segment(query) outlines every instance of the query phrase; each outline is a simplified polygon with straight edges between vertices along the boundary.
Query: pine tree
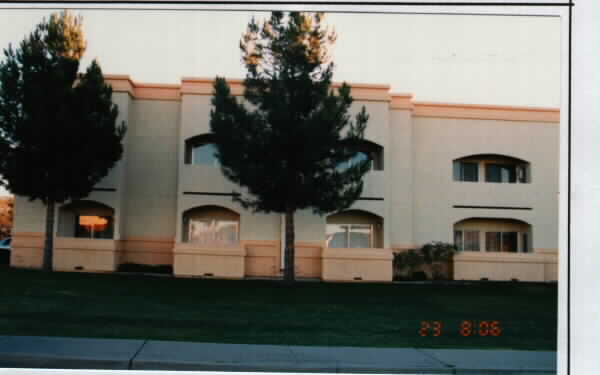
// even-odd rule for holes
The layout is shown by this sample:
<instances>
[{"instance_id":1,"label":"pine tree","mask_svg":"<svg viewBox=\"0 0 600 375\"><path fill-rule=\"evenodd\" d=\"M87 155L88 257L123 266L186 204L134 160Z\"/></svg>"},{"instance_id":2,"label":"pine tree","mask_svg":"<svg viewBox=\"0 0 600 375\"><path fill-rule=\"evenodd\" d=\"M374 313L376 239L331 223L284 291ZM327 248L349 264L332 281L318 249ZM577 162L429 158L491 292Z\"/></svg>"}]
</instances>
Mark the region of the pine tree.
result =
<instances>
[{"instance_id":1,"label":"pine tree","mask_svg":"<svg viewBox=\"0 0 600 375\"><path fill-rule=\"evenodd\" d=\"M310 209L316 214L321 215L349 208L359 197L363 187L362 178L369 169L369 160L347 163L357 156L358 146L363 139L368 117L364 107L353 119L348 112L353 100L350 94L350 87L344 83L337 91L332 88L333 63L328 53L336 38L336 34L324 26L324 15L292 12L287 15L274 11L269 19L259 24L253 18L242 37L240 47L247 74L243 83L245 104L233 97L224 78L216 77L210 124L224 176L246 189L247 193L235 198L244 207L257 212L285 214L286 231L285 236L284 281L294 282L294 215L297 210Z\"/></svg>"},{"instance_id":2,"label":"pine tree","mask_svg":"<svg viewBox=\"0 0 600 375\"><path fill-rule=\"evenodd\" d=\"M79 61L85 51L86 45L82 30L82 19L65 12L51 15L48 21L44 20L15 48L11 45L4 51L5 59L0 64L0 173L6 181L6 188L13 194L28 197L30 201L40 199L46 206L46 231L43 261L43 269L52 270L53 241L55 204L86 197L121 157L123 150L121 142L126 130L124 123L116 125L118 110L112 99L112 88L105 83L99 64L94 60L83 74L79 74Z\"/></svg>"}]
</instances>

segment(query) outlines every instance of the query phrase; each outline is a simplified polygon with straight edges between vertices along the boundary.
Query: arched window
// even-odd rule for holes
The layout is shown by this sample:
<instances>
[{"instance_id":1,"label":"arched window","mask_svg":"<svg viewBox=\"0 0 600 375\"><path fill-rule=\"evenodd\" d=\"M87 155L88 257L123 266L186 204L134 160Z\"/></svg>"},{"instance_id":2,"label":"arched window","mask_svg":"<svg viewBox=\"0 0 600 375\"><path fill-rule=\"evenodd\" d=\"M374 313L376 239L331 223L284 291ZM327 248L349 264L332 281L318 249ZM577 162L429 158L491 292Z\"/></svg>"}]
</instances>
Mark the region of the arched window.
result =
<instances>
[{"instance_id":1,"label":"arched window","mask_svg":"<svg viewBox=\"0 0 600 375\"><path fill-rule=\"evenodd\" d=\"M356 154L350 159L342 163L338 167L339 170L344 170L354 165L366 160L371 160L371 170L379 171L384 169L383 160L383 147L375 143L369 141L363 140L360 144L352 148L356 150Z\"/></svg>"},{"instance_id":2,"label":"arched window","mask_svg":"<svg viewBox=\"0 0 600 375\"><path fill-rule=\"evenodd\" d=\"M89 238L92 239L113 239L114 229L114 209L99 202L83 200L84 201L75 201L61 207L59 211L59 219L57 231L58 235L64 237Z\"/></svg>"},{"instance_id":3,"label":"arched window","mask_svg":"<svg viewBox=\"0 0 600 375\"><path fill-rule=\"evenodd\" d=\"M520 159L504 155L488 154L479 154L460 158L453 161L453 179L456 181L475 182L482 181L496 183L527 183L531 182L531 178L530 163Z\"/></svg>"},{"instance_id":4,"label":"arched window","mask_svg":"<svg viewBox=\"0 0 600 375\"><path fill-rule=\"evenodd\" d=\"M360 210L349 210L327 216L326 239L327 248L383 248L383 219L376 215Z\"/></svg>"},{"instance_id":5,"label":"arched window","mask_svg":"<svg viewBox=\"0 0 600 375\"><path fill-rule=\"evenodd\" d=\"M185 143L185 164L203 165L212 166L218 166L219 164L218 160L215 155L217 151L212 134L205 134L203 135L197 136L187 139Z\"/></svg>"},{"instance_id":6,"label":"arched window","mask_svg":"<svg viewBox=\"0 0 600 375\"><path fill-rule=\"evenodd\" d=\"M239 241L239 233L240 215L233 211L219 206L201 206L185 211L183 215L183 222L182 241L202 245L236 245Z\"/></svg>"},{"instance_id":7,"label":"arched window","mask_svg":"<svg viewBox=\"0 0 600 375\"><path fill-rule=\"evenodd\" d=\"M474 218L470 218L458 222L454 224L454 242L458 249L462 251L509 252L515 253L517 252L526 253L532 251L531 225L522 221L514 219Z\"/></svg>"}]
</instances>

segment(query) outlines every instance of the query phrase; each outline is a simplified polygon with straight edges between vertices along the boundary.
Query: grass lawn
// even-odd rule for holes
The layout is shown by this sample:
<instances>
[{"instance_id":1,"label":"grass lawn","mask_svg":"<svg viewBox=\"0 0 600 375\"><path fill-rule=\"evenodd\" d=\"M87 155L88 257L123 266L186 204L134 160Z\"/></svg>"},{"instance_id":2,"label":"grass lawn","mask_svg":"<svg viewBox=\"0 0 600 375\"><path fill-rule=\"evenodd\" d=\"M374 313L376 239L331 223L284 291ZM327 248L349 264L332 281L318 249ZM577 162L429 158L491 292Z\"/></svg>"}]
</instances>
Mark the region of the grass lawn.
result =
<instances>
[{"instance_id":1,"label":"grass lawn","mask_svg":"<svg viewBox=\"0 0 600 375\"><path fill-rule=\"evenodd\" d=\"M537 350L556 350L557 300L557 285L533 285L521 283L493 283L470 285L343 284L312 282L299 283L291 288L282 287L278 281L249 280L241 281L211 280L112 274L50 273L1 267L0 272L0 335L40 335L118 338L141 338L230 343L439 348L503 348ZM467 337L459 334L460 322L465 321L498 321L502 331L499 336L480 336L476 329ZM441 336L419 336L421 321L442 321Z\"/></svg>"}]
</instances>

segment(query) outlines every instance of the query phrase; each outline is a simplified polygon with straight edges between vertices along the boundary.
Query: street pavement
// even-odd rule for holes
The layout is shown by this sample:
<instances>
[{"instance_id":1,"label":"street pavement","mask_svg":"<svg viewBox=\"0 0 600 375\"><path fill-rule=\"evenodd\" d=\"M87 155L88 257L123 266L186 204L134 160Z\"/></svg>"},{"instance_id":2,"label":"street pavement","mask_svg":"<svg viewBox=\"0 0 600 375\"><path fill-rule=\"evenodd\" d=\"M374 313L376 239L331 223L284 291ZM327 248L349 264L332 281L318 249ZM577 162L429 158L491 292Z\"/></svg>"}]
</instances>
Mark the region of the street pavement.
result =
<instances>
[{"instance_id":1,"label":"street pavement","mask_svg":"<svg viewBox=\"0 0 600 375\"><path fill-rule=\"evenodd\" d=\"M556 351L546 351L482 350L334 347L270 345L226 344L145 340L100 339L24 336L0 336L0 368L51 368L74 369L217 371L274 372L413 374L525 375L548 375L556 373Z\"/></svg>"}]
</instances>

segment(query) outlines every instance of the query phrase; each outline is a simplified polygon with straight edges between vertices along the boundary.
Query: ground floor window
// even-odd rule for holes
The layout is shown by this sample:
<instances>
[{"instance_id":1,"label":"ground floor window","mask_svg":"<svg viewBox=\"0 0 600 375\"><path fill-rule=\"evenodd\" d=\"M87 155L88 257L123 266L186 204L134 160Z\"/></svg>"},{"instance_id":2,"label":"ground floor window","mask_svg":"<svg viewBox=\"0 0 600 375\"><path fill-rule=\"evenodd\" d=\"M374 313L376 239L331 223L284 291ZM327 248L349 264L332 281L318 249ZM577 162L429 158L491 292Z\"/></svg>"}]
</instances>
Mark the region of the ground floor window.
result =
<instances>
[{"instance_id":1,"label":"ground floor window","mask_svg":"<svg viewBox=\"0 0 600 375\"><path fill-rule=\"evenodd\" d=\"M240 215L233 211L223 207L209 205L211 206L204 206L196 207L184 212L183 216L182 241L202 245L234 245L239 243Z\"/></svg>"},{"instance_id":2,"label":"ground floor window","mask_svg":"<svg viewBox=\"0 0 600 375\"><path fill-rule=\"evenodd\" d=\"M492 218L470 218L454 223L454 242L458 250L463 251L504 252L513 253L522 252L524 253L531 252L531 225L525 222L516 219Z\"/></svg>"},{"instance_id":3,"label":"ground floor window","mask_svg":"<svg viewBox=\"0 0 600 375\"><path fill-rule=\"evenodd\" d=\"M114 237L115 215L114 209L102 203L89 200L80 200L71 202L60 207L58 212L57 235L63 237L69 237L95 239L111 239Z\"/></svg>"},{"instance_id":4,"label":"ground floor window","mask_svg":"<svg viewBox=\"0 0 600 375\"><path fill-rule=\"evenodd\" d=\"M332 248L369 248L373 247L373 225L355 224L327 224L327 247Z\"/></svg>"},{"instance_id":5,"label":"ground floor window","mask_svg":"<svg viewBox=\"0 0 600 375\"><path fill-rule=\"evenodd\" d=\"M517 240L518 232L486 232L486 251L491 252L518 252Z\"/></svg>"},{"instance_id":6,"label":"ground floor window","mask_svg":"<svg viewBox=\"0 0 600 375\"><path fill-rule=\"evenodd\" d=\"M190 219L189 222L189 235L188 233L189 242L199 244L209 244L232 245L239 241L238 234L238 222L225 220L209 219Z\"/></svg>"},{"instance_id":7,"label":"ground floor window","mask_svg":"<svg viewBox=\"0 0 600 375\"><path fill-rule=\"evenodd\" d=\"M329 215L326 219L326 246L330 248L383 248L383 218L370 212L356 209L352 209Z\"/></svg>"},{"instance_id":8,"label":"ground floor window","mask_svg":"<svg viewBox=\"0 0 600 375\"><path fill-rule=\"evenodd\" d=\"M101 216L79 215L77 217L75 231L75 237L80 238L86 238L109 239L113 237L113 221L111 216Z\"/></svg>"},{"instance_id":9,"label":"ground floor window","mask_svg":"<svg viewBox=\"0 0 600 375\"><path fill-rule=\"evenodd\" d=\"M463 251L480 251L479 241L480 233L479 231L467 230L455 230L455 238L454 243L458 250Z\"/></svg>"}]
</instances>

